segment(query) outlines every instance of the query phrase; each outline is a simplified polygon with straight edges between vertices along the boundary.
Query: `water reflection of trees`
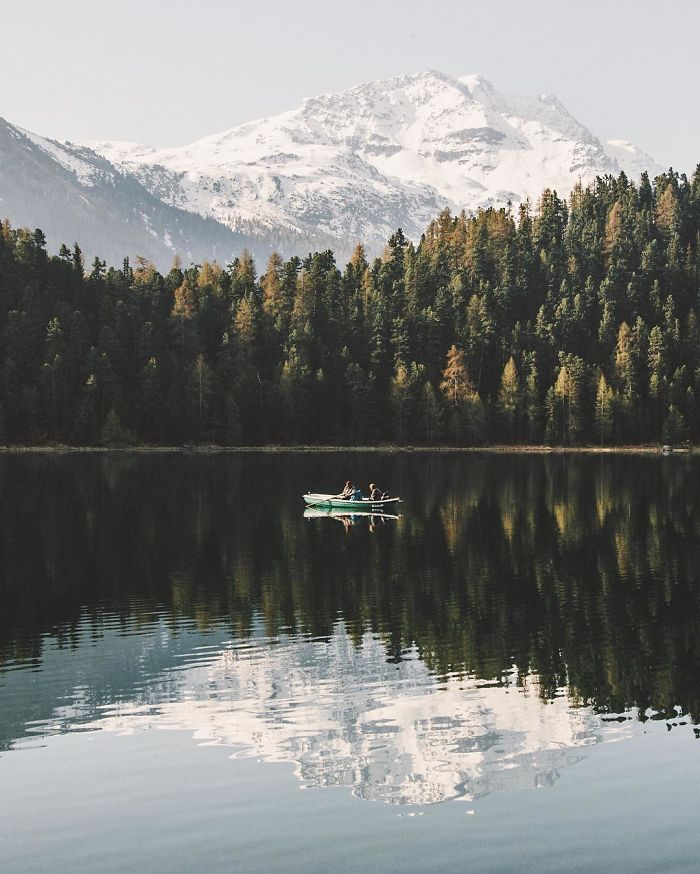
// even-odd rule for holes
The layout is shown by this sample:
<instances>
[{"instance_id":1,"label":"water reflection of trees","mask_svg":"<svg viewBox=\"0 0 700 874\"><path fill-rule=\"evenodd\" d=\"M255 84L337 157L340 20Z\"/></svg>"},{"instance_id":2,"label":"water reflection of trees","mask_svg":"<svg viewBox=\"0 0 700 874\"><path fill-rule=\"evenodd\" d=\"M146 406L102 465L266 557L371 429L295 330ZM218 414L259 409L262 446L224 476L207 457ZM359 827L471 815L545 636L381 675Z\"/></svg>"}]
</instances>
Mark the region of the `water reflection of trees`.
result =
<instances>
[{"instance_id":1,"label":"water reflection of trees","mask_svg":"<svg viewBox=\"0 0 700 874\"><path fill-rule=\"evenodd\" d=\"M678 705L700 721L700 627L698 465L689 459L388 456L380 464L406 497L406 516L374 531L359 523L348 532L324 519L304 520L297 495L319 476L341 480L339 456L180 456L3 457L0 461L0 596L0 657L4 661L41 657L42 635L50 630L64 646L78 646L77 621L87 611L97 635L105 605L129 623L151 623L156 611L165 608L173 617L193 617L202 629L225 617L237 635L247 635L255 616L262 618L271 636L283 629L327 637L341 614L358 642L366 630L381 635L389 660L400 660L405 649L415 642L422 659L439 674L464 672L495 680L517 664L522 674L538 673L543 695L551 697L565 684L579 701L617 712L633 705L668 713Z\"/></svg>"}]
</instances>

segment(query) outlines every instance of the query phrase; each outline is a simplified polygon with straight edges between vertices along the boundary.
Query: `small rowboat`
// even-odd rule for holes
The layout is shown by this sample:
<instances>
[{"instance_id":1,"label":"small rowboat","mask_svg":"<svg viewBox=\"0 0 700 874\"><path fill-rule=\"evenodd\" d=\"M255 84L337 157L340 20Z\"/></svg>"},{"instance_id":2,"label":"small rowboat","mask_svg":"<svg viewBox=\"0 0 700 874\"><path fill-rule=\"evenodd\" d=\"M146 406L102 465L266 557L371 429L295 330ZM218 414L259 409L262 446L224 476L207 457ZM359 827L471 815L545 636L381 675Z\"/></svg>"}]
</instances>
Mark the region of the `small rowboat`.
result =
<instances>
[{"instance_id":1,"label":"small rowboat","mask_svg":"<svg viewBox=\"0 0 700 874\"><path fill-rule=\"evenodd\" d=\"M322 509L341 509L353 513L361 512L380 513L392 512L401 501L398 497L381 499L373 501L368 498L364 498L360 500L353 500L341 499L334 495L307 493L303 497L307 506Z\"/></svg>"}]
</instances>

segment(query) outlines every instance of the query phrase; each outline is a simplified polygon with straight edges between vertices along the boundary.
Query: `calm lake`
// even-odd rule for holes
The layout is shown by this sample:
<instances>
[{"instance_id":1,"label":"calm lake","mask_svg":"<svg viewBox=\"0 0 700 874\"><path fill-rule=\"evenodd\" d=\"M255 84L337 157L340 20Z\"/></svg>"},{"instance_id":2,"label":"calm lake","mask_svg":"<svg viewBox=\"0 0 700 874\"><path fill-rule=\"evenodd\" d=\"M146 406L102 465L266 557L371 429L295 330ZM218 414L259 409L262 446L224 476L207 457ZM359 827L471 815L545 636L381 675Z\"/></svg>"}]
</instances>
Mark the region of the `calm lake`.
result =
<instances>
[{"instance_id":1,"label":"calm lake","mask_svg":"<svg viewBox=\"0 0 700 874\"><path fill-rule=\"evenodd\" d=\"M160 455L0 455L0 868L1 872L413 872L698 871L700 847L700 458L688 457L315 453L193 455L174 452ZM404 499L397 518L304 514L303 491L337 492L349 477L366 487L371 480Z\"/></svg>"}]
</instances>

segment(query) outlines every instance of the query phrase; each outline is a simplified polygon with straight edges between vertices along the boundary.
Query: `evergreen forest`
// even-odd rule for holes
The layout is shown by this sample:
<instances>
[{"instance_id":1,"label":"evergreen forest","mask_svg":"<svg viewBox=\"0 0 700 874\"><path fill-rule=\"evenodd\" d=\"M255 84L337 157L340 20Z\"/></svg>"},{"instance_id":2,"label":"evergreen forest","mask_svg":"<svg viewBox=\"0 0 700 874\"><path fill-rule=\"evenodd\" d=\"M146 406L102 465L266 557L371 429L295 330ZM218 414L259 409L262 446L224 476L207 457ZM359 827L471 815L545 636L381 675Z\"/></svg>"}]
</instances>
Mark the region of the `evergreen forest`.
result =
<instances>
[{"instance_id":1,"label":"evergreen forest","mask_svg":"<svg viewBox=\"0 0 700 874\"><path fill-rule=\"evenodd\" d=\"M360 244L343 268L328 250L286 260L273 252L261 273L245 251L230 264L174 265L165 276L140 257L116 270L97 258L87 267L78 244L48 255L42 230L15 229L5 220L0 229L0 444L155 445L375 444L464 446L490 444L614 445L698 440L700 428L700 166L691 178L673 171L634 183L625 176L599 178L590 187L577 186L567 200L547 189L536 204L436 217L415 245L397 229L380 257L369 259Z\"/></svg>"}]
</instances>

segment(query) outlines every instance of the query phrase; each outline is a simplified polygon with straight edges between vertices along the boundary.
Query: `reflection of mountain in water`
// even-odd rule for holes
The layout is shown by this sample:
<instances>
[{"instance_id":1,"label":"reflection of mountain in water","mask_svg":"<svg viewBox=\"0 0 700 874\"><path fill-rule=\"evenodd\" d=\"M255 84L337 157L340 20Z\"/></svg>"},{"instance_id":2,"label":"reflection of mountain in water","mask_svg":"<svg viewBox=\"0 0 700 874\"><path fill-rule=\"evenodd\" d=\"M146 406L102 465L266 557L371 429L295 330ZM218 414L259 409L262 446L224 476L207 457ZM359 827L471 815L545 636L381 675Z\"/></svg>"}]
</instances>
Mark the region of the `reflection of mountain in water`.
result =
<instances>
[{"instance_id":1,"label":"reflection of mountain in water","mask_svg":"<svg viewBox=\"0 0 700 874\"><path fill-rule=\"evenodd\" d=\"M595 742L599 721L586 710L570 710L565 696L546 706L536 695L510 685L486 688L480 681L451 678L439 684L413 652L400 664L387 664L383 644L366 634L358 648L350 639L341 624L329 641L284 641L273 648L230 650L193 677L194 700L165 707L164 723L195 729L198 737L218 739L270 760L296 761L300 780L315 786L347 785L362 797L396 803L430 803L456 797L482 795L503 787L526 786L549 780L556 769L574 760L579 747ZM207 689L209 697L196 694Z\"/></svg>"},{"instance_id":2,"label":"reflection of mountain in water","mask_svg":"<svg viewBox=\"0 0 700 874\"><path fill-rule=\"evenodd\" d=\"M696 583L700 556L700 467L695 459L347 455L199 456L177 453L149 457L0 457L0 748L11 746L28 733L61 731L87 724L178 724L269 757L298 761L302 779L310 783L350 783L366 796L415 797L470 795L547 777L595 736L598 714L653 711L672 728L680 712L700 722L700 589ZM380 468L382 485L404 497L403 517L373 529L304 518L300 495L311 486L330 491L351 474L364 483Z\"/></svg>"},{"instance_id":3,"label":"reflection of mountain in water","mask_svg":"<svg viewBox=\"0 0 700 874\"><path fill-rule=\"evenodd\" d=\"M559 769L580 759L581 748L606 738L629 734L629 728L605 727L589 708L571 709L565 693L547 703L539 697L535 678L520 686L514 670L497 685L455 676L438 680L412 650L400 664L388 663L382 642L366 633L357 646L341 621L327 640L285 635L274 641L257 633L250 639L224 642L219 635L180 634L164 618L152 629L127 628L126 634L108 630L96 645L86 640L84 650L52 650L43 665L40 682L55 688L72 673L79 679L74 689L65 688L53 712L26 725L34 733L92 729L124 732L156 727L190 730L198 740L222 742L265 760L294 762L300 780L311 786L346 785L363 798L395 803L433 803L453 798L481 796L500 789L545 785L557 778ZM110 680L95 671L95 664L123 668L110 700L98 701L95 696ZM131 670L132 690L127 689L128 665Z\"/></svg>"}]
</instances>

